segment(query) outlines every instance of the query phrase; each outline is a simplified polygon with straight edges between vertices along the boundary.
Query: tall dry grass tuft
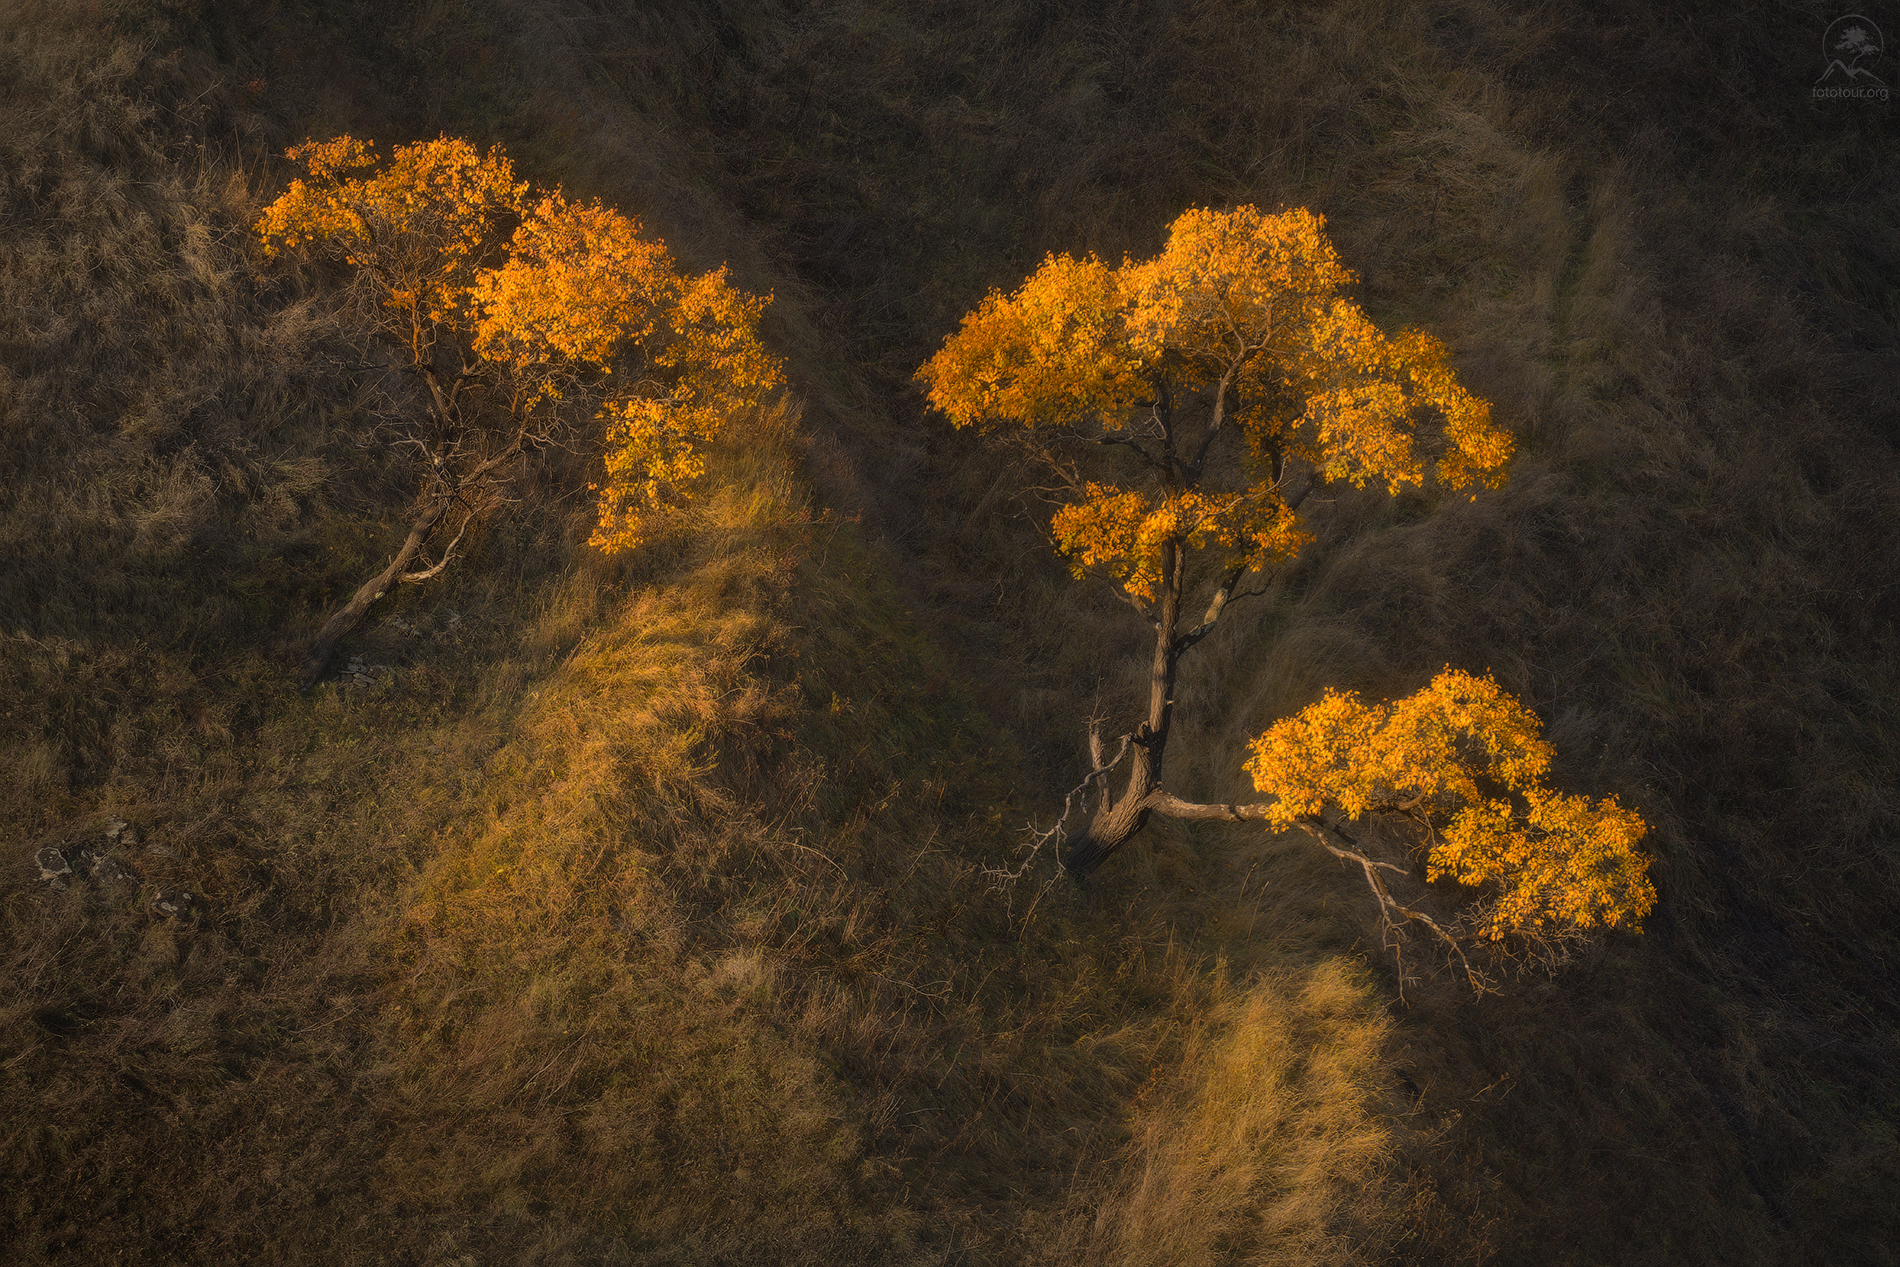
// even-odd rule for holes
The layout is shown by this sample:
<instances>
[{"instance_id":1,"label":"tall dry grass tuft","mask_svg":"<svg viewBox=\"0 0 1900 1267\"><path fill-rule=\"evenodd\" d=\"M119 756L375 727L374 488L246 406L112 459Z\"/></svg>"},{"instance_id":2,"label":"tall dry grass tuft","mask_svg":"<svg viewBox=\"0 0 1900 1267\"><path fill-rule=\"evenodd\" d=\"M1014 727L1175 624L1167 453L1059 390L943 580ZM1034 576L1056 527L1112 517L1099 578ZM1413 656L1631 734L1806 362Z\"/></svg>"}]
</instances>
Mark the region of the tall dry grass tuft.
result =
<instances>
[{"instance_id":1,"label":"tall dry grass tuft","mask_svg":"<svg viewBox=\"0 0 1900 1267\"><path fill-rule=\"evenodd\" d=\"M1085 1187L1092 1208L1070 1217L1056 1260L1140 1264L1355 1262L1379 1258L1393 1235L1393 1192L1381 1183L1390 1151L1390 1131L1378 1118L1389 1079L1381 1057L1391 1026L1370 1003L1364 986L1335 963L1298 980L1222 982L1185 1023L1189 1028L1177 1060L1157 1068L1135 1097L1131 1137L1116 1160Z\"/></svg>"}]
</instances>

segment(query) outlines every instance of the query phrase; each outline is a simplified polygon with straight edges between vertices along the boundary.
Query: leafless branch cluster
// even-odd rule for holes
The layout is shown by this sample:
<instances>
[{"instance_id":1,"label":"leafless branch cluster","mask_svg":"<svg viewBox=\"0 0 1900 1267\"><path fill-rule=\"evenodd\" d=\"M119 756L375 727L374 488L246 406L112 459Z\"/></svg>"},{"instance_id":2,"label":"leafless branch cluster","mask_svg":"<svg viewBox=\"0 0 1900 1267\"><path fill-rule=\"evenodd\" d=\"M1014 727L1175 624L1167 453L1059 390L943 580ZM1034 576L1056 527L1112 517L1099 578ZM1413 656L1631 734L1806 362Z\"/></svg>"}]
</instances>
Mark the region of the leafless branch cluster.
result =
<instances>
[{"instance_id":1,"label":"leafless branch cluster","mask_svg":"<svg viewBox=\"0 0 1900 1267\"><path fill-rule=\"evenodd\" d=\"M1127 756L1139 737L1134 731L1121 735L1115 756L1105 762L1103 758L1104 746L1100 729L1101 717L1091 718L1089 734L1091 770L1083 780L1065 794L1062 810L1049 828L1037 828L1033 822L1024 829L1025 840L1017 851L1022 860L1015 868L1001 866L984 868L981 873L995 891L1006 893L1032 868L1045 844L1053 849L1059 863L1061 846L1067 838L1067 822L1076 812L1086 815L1098 811L1111 795L1108 777Z\"/></svg>"}]
</instances>

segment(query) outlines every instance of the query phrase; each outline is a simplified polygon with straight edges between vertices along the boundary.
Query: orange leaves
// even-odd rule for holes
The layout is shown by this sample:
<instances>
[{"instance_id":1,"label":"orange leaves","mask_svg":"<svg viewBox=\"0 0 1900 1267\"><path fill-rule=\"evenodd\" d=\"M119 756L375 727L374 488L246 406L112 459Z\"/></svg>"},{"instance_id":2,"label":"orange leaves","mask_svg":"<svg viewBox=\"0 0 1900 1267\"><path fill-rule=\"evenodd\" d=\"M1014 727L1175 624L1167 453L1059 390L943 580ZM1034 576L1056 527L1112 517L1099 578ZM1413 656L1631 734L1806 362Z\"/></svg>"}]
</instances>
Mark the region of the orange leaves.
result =
<instances>
[{"instance_id":1,"label":"orange leaves","mask_svg":"<svg viewBox=\"0 0 1900 1267\"><path fill-rule=\"evenodd\" d=\"M772 299L731 288L725 266L696 277L682 277L679 294L667 317L673 339L658 358L661 364L679 369L698 396L719 395L732 404L755 405L780 382L783 361L769 353L759 338L757 327Z\"/></svg>"},{"instance_id":2,"label":"orange leaves","mask_svg":"<svg viewBox=\"0 0 1900 1267\"><path fill-rule=\"evenodd\" d=\"M465 140L446 138L396 147L390 164L379 171L373 146L346 136L291 148L287 156L304 164L308 177L297 181L265 211L256 227L267 255L286 249L307 249L372 273L380 283L384 305L430 321L461 319L478 264L519 210L526 185L515 183L510 161L495 147L484 156Z\"/></svg>"},{"instance_id":3,"label":"orange leaves","mask_svg":"<svg viewBox=\"0 0 1900 1267\"><path fill-rule=\"evenodd\" d=\"M1207 393L1224 378L1234 390L1225 407L1253 439L1290 443L1331 479L1416 485L1425 475L1412 447L1415 415L1423 407L1443 417L1453 450L1440 465L1441 479L1458 488L1480 479L1497 482L1513 448L1509 436L1491 427L1488 406L1457 385L1443 344L1414 330L1387 337L1340 290L1354 281L1325 236L1323 219L1301 208L1270 216L1244 205L1226 213L1196 208L1176 218L1166 248L1153 259L1112 268L1098 259L1053 255L1012 295L992 291L918 374L933 404L960 426L1010 422L1036 429L1120 419L1167 388L1176 401Z\"/></svg>"},{"instance_id":4,"label":"orange leaves","mask_svg":"<svg viewBox=\"0 0 1900 1267\"><path fill-rule=\"evenodd\" d=\"M1387 763L1380 775L1390 786L1423 790L1441 782L1446 790L1466 800L1479 795L1465 761L1483 761L1472 769L1519 792L1534 785L1547 771L1555 752L1540 738L1541 726L1535 715L1501 689L1488 675L1482 679L1448 667L1423 691L1391 705L1385 728Z\"/></svg>"},{"instance_id":5,"label":"orange leaves","mask_svg":"<svg viewBox=\"0 0 1900 1267\"><path fill-rule=\"evenodd\" d=\"M1161 542L1182 533L1183 518L1192 514L1178 499L1155 507L1145 494L1090 482L1087 500L1058 509L1051 528L1059 548L1071 557L1078 580L1089 569L1102 569L1135 597L1152 601L1162 580L1159 563Z\"/></svg>"},{"instance_id":6,"label":"orange leaves","mask_svg":"<svg viewBox=\"0 0 1900 1267\"><path fill-rule=\"evenodd\" d=\"M471 381L488 392L489 426L544 434L581 395L605 430L605 478L594 545L610 551L638 544L651 514L685 500L705 469L700 450L736 411L758 405L779 382L781 365L759 339L758 324L770 298L733 289L724 267L696 277L681 273L662 242L643 236L639 221L598 203L570 203L557 191L530 198L498 147L483 155L465 141L449 138L396 147L389 165L380 167L372 146L347 136L290 150L308 172L266 210L256 227L267 253L296 248L341 261L356 269L356 285L376 301L385 338L407 351L409 367L436 386L437 408L456 411L455 430L484 421L467 414L482 392L463 393ZM461 359L452 390L435 360L444 343Z\"/></svg>"},{"instance_id":7,"label":"orange leaves","mask_svg":"<svg viewBox=\"0 0 1900 1267\"><path fill-rule=\"evenodd\" d=\"M1444 422L1447 450L1439 463L1439 479L1450 488L1465 488L1475 483L1494 489L1504 485L1503 469L1514 450L1514 437L1491 424L1489 403L1474 396L1457 383L1448 363L1449 351L1440 341L1420 331L1404 331L1392 340L1394 368L1410 380L1416 400L1438 411Z\"/></svg>"},{"instance_id":8,"label":"orange leaves","mask_svg":"<svg viewBox=\"0 0 1900 1267\"><path fill-rule=\"evenodd\" d=\"M1409 434L1395 423L1403 419L1410 406L1400 386L1389 381L1374 380L1315 393L1308 401L1307 412L1317 431L1318 444L1314 464L1325 481L1348 481L1360 488L1375 478L1383 479L1392 495L1405 485L1422 483L1423 473Z\"/></svg>"},{"instance_id":9,"label":"orange leaves","mask_svg":"<svg viewBox=\"0 0 1900 1267\"><path fill-rule=\"evenodd\" d=\"M287 151L287 157L304 162L311 180L293 180L287 192L266 208L257 227L266 255L328 240L367 240L367 224L340 193L345 173L373 167L376 160L371 146L346 136L326 143L310 142Z\"/></svg>"},{"instance_id":10,"label":"orange leaves","mask_svg":"<svg viewBox=\"0 0 1900 1267\"><path fill-rule=\"evenodd\" d=\"M1501 801L1467 807L1453 819L1428 860L1428 879L1448 877L1468 885L1494 884L1502 888L1480 930L1493 939L1549 923L1580 929L1627 924L1640 933L1640 920L1652 910L1657 897L1646 876L1648 861L1635 848L1648 831L1639 815L1620 806L1612 796L1596 803L1533 786L1525 793L1529 811L1515 815Z\"/></svg>"},{"instance_id":11,"label":"orange leaves","mask_svg":"<svg viewBox=\"0 0 1900 1267\"><path fill-rule=\"evenodd\" d=\"M1428 879L1446 878L1499 891L1481 923L1481 933L1494 939L1552 924L1579 929L1626 924L1638 930L1657 899L1637 846L1648 830L1641 817L1609 798L1596 802L1556 793L1542 784L1553 755L1536 718L1492 680L1447 669L1427 688L1403 700L1369 707L1355 695L1331 691L1320 701L1257 737L1247 767L1258 789L1277 797L1268 822L1280 829L1314 817L1329 803L1351 820L1378 809L1450 818L1435 834L1426 861Z\"/></svg>"},{"instance_id":12,"label":"orange leaves","mask_svg":"<svg viewBox=\"0 0 1900 1267\"><path fill-rule=\"evenodd\" d=\"M962 328L918 373L929 388L929 399L959 426L1005 421L1035 427L1094 417L1123 408L1141 393L1140 364L1124 330L1122 285L1115 271L1092 255L1080 261L1066 255L1051 255L1013 296L994 291L962 322Z\"/></svg>"},{"instance_id":13,"label":"orange leaves","mask_svg":"<svg viewBox=\"0 0 1900 1267\"><path fill-rule=\"evenodd\" d=\"M1302 208L1266 216L1250 205L1227 212L1193 208L1174 221L1165 250L1149 262L1125 264L1120 273L1130 308L1128 322L1131 343L1147 358L1169 351L1219 365L1244 356L1246 347L1267 347L1278 330L1293 335L1277 351L1292 352L1299 327L1311 323L1316 305L1355 279L1341 264L1323 231L1324 219Z\"/></svg>"},{"instance_id":14,"label":"orange leaves","mask_svg":"<svg viewBox=\"0 0 1900 1267\"><path fill-rule=\"evenodd\" d=\"M694 443L717 432L718 415L695 414L677 402L636 397L609 405L600 415L606 424L605 482L595 487L598 497L597 525L588 544L609 553L638 546L645 538L653 515L667 506L669 494L677 494L704 474L704 462Z\"/></svg>"},{"instance_id":15,"label":"orange leaves","mask_svg":"<svg viewBox=\"0 0 1900 1267\"><path fill-rule=\"evenodd\" d=\"M1162 582L1161 561L1164 544L1172 540L1191 550L1217 543L1228 548L1234 562L1292 557L1310 537L1299 528L1296 514L1282 502L1255 494L1210 494L1191 491L1157 500L1146 494L1089 481L1084 500L1059 508L1051 528L1059 549L1071 558L1074 575L1079 579L1092 569L1107 574L1137 599L1153 601Z\"/></svg>"},{"instance_id":16,"label":"orange leaves","mask_svg":"<svg viewBox=\"0 0 1900 1267\"><path fill-rule=\"evenodd\" d=\"M643 339L653 332L656 312L675 295L680 282L663 243L642 238L638 221L597 204L569 204L557 193L542 197L514 233L505 264L481 274L472 292L478 312L474 347L482 356L524 367L553 355L605 369L627 341Z\"/></svg>"},{"instance_id":17,"label":"orange leaves","mask_svg":"<svg viewBox=\"0 0 1900 1267\"><path fill-rule=\"evenodd\" d=\"M1093 256L1050 255L1014 294L992 291L918 374L932 404L959 426L1013 424L1041 434L1029 447L1065 484L1072 503L1057 512L1053 535L1078 568L1104 570L1138 598L1152 598L1164 545L1189 550L1217 542L1256 564L1292 554L1304 539L1280 499L1286 459L1306 463L1321 481L1384 484L1390 492L1428 479L1415 431L1427 415L1442 421L1447 442L1435 474L1448 487L1501 484L1513 440L1491 424L1489 406L1458 385L1443 344L1416 330L1385 335L1342 291L1354 281L1325 235L1323 218L1301 208L1270 215L1243 205L1230 211L1190 209L1173 222L1166 247L1152 259L1112 267ZM1094 440L1141 461L1142 492L1090 482L1095 466L1062 455ZM1221 429L1238 429L1246 444L1214 444Z\"/></svg>"},{"instance_id":18,"label":"orange leaves","mask_svg":"<svg viewBox=\"0 0 1900 1267\"><path fill-rule=\"evenodd\" d=\"M606 552L632 548L644 540L653 518L681 499L705 471L699 446L717 437L734 412L759 405L780 380L782 362L769 353L758 336L758 323L770 299L731 288L724 267L696 277L680 277L673 302L661 312L661 327L651 344L652 364L667 377L647 379L644 393L610 404L600 415L606 423L606 479L598 488L598 523L589 544Z\"/></svg>"},{"instance_id":19,"label":"orange leaves","mask_svg":"<svg viewBox=\"0 0 1900 1267\"><path fill-rule=\"evenodd\" d=\"M1252 775L1257 789L1278 797L1267 818L1272 827L1282 830L1319 813L1329 803L1337 805L1348 818L1357 818L1371 806L1377 785L1373 774L1378 760L1373 741L1381 718L1354 696L1329 689L1320 701L1291 718L1284 719L1254 741L1246 770Z\"/></svg>"}]
</instances>

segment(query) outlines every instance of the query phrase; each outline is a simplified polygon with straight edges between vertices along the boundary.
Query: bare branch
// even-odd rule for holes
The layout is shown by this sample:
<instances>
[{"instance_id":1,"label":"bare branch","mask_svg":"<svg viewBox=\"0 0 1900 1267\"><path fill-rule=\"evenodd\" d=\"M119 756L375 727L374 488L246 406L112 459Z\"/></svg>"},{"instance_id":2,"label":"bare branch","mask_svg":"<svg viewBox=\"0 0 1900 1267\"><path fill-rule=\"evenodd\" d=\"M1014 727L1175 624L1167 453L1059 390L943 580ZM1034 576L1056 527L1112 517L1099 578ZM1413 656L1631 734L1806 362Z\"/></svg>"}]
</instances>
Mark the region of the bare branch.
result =
<instances>
[{"instance_id":1,"label":"bare branch","mask_svg":"<svg viewBox=\"0 0 1900 1267\"><path fill-rule=\"evenodd\" d=\"M1130 593L1118 584L1110 582L1110 590L1116 597L1130 606L1147 620L1158 630L1161 624L1148 605L1136 595Z\"/></svg>"},{"instance_id":2,"label":"bare branch","mask_svg":"<svg viewBox=\"0 0 1900 1267\"><path fill-rule=\"evenodd\" d=\"M1104 764L1100 759L1101 745L1099 731L1092 726L1090 733L1091 760L1094 767L1086 777L1065 795L1062 810L1050 828L1038 829L1032 824L1024 830L1028 839L1017 852L1027 851L1027 857L1014 869L1003 867L985 867L981 873L995 889L1006 890L1013 886L1033 865L1043 846L1052 842L1058 852L1066 836L1066 823L1077 807L1077 798L1082 797L1086 802L1086 791L1098 780L1104 780L1126 757L1138 735L1132 732L1120 735L1120 744L1113 759Z\"/></svg>"},{"instance_id":3,"label":"bare branch","mask_svg":"<svg viewBox=\"0 0 1900 1267\"><path fill-rule=\"evenodd\" d=\"M455 550L476 514L473 508L466 513L462 523L455 536L444 550L439 562L423 570L399 575L397 580L402 583L420 583L431 579L440 573L455 557Z\"/></svg>"},{"instance_id":4,"label":"bare branch","mask_svg":"<svg viewBox=\"0 0 1900 1267\"><path fill-rule=\"evenodd\" d=\"M1098 437L1080 437L1098 445L1126 447L1132 451L1149 467L1156 470L1166 470L1165 464L1158 458L1140 445L1135 439L1105 432Z\"/></svg>"},{"instance_id":5,"label":"bare branch","mask_svg":"<svg viewBox=\"0 0 1900 1267\"><path fill-rule=\"evenodd\" d=\"M1408 876L1404 869L1367 856L1344 831L1314 815L1301 821L1301 827L1329 852L1342 859L1358 863L1362 868L1368 884L1380 906L1381 925L1387 947L1400 957L1401 997L1404 983L1401 924L1411 922L1421 923L1443 942L1460 965L1475 993L1481 996L1491 990L1490 982L1471 965L1458 936L1424 912L1404 906L1395 899L1377 872L1381 869ZM1329 833L1349 846L1341 849L1326 838Z\"/></svg>"},{"instance_id":6,"label":"bare branch","mask_svg":"<svg viewBox=\"0 0 1900 1267\"><path fill-rule=\"evenodd\" d=\"M1199 625L1176 639L1173 654L1180 655L1206 637L1212 630L1227 605L1235 597L1244 597L1249 595L1235 595L1235 588L1251 567L1253 560L1249 559L1231 568L1221 585L1217 589Z\"/></svg>"}]
</instances>

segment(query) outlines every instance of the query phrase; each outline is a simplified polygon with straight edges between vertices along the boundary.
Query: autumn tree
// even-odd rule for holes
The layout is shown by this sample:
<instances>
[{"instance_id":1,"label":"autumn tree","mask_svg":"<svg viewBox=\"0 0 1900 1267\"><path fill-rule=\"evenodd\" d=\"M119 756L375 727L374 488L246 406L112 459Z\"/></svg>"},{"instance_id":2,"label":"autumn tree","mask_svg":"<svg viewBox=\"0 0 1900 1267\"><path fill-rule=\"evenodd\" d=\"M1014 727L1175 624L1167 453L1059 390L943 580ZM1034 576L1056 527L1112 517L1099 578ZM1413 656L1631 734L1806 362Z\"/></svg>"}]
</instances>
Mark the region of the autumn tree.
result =
<instances>
[{"instance_id":1,"label":"autumn tree","mask_svg":"<svg viewBox=\"0 0 1900 1267\"><path fill-rule=\"evenodd\" d=\"M1271 803L1225 807L1233 818L1260 818L1272 829L1299 828L1332 854L1359 866L1376 900L1390 946L1398 952L1408 925L1429 930L1461 965L1472 985L1482 988L1482 975L1464 952L1467 941L1552 950L1595 929L1621 927L1636 931L1657 900L1638 844L1648 831L1644 821L1611 797L1596 801L1554 791L1544 782L1554 754L1535 715L1495 683L1448 667L1428 687L1400 701L1368 706L1357 695L1329 690L1319 702L1269 728L1254 741L1246 768ZM1448 923L1396 899L1384 873L1416 879L1414 870L1375 856L1354 833L1369 816L1404 824L1426 883L1446 880L1478 890L1478 902Z\"/></svg>"},{"instance_id":2,"label":"autumn tree","mask_svg":"<svg viewBox=\"0 0 1900 1267\"><path fill-rule=\"evenodd\" d=\"M470 525L500 508L525 456L551 446L598 445L604 464L592 545L608 552L633 547L663 515L687 501L704 470L701 452L735 413L758 402L778 383L779 365L759 341L758 322L769 299L733 289L723 268L697 276L681 273L660 241L643 236L637 220L603 206L530 191L497 146L484 154L462 139L402 144L384 164L370 144L345 136L288 150L306 174L265 210L256 227L267 255L290 252L343 265L360 327L419 391L415 406L397 411L392 442L412 459L418 482L415 515L406 538L385 570L363 584L316 636L302 674L306 689L320 677L337 644L395 584L428 581L450 564ZM452 525L452 535L430 560L428 545Z\"/></svg>"},{"instance_id":3,"label":"autumn tree","mask_svg":"<svg viewBox=\"0 0 1900 1267\"><path fill-rule=\"evenodd\" d=\"M1085 876L1142 829L1152 813L1190 818L1265 818L1265 810L1186 802L1163 784L1180 661L1211 633L1248 581L1291 559L1311 540L1296 512L1312 489L1328 484L1381 485L1391 492L1428 483L1459 490L1501 484L1513 439L1492 424L1489 407L1457 383L1444 344L1419 330L1383 334L1343 292L1354 280L1324 234L1322 218L1302 209L1269 216L1245 205L1230 212L1191 209L1176 220L1160 255L1114 268L1098 259L1052 255L1015 293L991 292L919 373L931 403L959 426L975 426L1014 445L1044 476L1057 503L1050 532L1078 578L1100 576L1153 628L1154 642L1145 719L1107 746L1092 727L1087 789L1097 797L1092 819L1063 859L1070 872Z\"/></svg>"}]
</instances>

